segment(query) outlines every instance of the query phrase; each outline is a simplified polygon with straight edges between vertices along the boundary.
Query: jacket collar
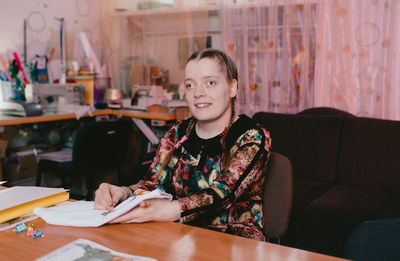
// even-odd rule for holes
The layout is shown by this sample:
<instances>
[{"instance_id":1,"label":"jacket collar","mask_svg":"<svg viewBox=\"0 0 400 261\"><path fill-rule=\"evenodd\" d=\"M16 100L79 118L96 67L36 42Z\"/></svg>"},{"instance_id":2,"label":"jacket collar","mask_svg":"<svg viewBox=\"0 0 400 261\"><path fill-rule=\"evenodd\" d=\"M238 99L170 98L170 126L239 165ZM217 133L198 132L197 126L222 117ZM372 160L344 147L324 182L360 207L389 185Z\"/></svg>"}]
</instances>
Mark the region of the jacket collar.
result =
<instances>
[{"instance_id":1,"label":"jacket collar","mask_svg":"<svg viewBox=\"0 0 400 261\"><path fill-rule=\"evenodd\" d=\"M207 139L203 139L198 136L194 128L193 128L188 138L182 145L191 155L195 156L199 154L201 150L204 154L209 156L214 157L223 153L223 148L221 142L221 135L222 133L214 137ZM242 114L232 125L227 134L225 140L227 148L231 148L238 138L249 129L252 129L257 127L254 121L247 116ZM184 135L191 119L191 118L182 122L179 127L178 132L178 138L181 139Z\"/></svg>"}]
</instances>

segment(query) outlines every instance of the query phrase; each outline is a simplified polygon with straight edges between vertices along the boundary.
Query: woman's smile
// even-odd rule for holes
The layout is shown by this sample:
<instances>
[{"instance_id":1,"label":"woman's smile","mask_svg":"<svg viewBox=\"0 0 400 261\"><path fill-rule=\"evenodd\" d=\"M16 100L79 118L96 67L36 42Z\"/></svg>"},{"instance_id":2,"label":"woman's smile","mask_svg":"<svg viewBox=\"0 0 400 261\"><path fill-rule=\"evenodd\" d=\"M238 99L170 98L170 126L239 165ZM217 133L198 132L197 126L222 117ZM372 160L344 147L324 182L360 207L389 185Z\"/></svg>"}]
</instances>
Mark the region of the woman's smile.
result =
<instances>
[{"instance_id":1,"label":"woman's smile","mask_svg":"<svg viewBox=\"0 0 400 261\"><path fill-rule=\"evenodd\" d=\"M207 107L211 106L211 103L202 102L200 103L195 103L195 107L199 109L205 108L209 108Z\"/></svg>"}]
</instances>

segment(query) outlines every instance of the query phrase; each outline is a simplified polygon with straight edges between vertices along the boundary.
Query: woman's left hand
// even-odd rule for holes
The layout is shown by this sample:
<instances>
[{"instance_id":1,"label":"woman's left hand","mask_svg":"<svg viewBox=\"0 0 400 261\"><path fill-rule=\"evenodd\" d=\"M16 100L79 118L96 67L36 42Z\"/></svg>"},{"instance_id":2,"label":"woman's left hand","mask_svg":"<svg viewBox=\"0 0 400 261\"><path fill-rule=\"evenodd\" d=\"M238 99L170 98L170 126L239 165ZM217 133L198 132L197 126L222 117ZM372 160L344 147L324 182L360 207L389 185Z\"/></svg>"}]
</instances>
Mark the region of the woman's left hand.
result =
<instances>
[{"instance_id":1,"label":"woman's left hand","mask_svg":"<svg viewBox=\"0 0 400 261\"><path fill-rule=\"evenodd\" d=\"M139 206L134 208L130 211L114 219L109 223L140 223L152 221L174 221L180 219L180 205L178 201L169 201L166 199L151 199L140 202Z\"/></svg>"}]
</instances>

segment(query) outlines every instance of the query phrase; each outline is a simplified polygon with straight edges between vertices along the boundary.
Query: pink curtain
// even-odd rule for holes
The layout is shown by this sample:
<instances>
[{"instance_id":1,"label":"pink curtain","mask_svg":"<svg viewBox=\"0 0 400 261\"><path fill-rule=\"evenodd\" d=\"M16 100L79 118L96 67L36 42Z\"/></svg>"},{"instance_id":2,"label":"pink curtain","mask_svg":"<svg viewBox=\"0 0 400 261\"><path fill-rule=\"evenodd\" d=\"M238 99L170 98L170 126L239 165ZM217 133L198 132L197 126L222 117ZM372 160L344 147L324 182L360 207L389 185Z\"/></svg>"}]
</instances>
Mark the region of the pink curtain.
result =
<instances>
[{"instance_id":1,"label":"pink curtain","mask_svg":"<svg viewBox=\"0 0 400 261\"><path fill-rule=\"evenodd\" d=\"M240 90L238 96L239 111L251 115L258 111L265 111L293 113L312 107L321 106L334 107L361 116L400 120L400 89L399 85L400 75L399 43L400 29L400 1L396 0L379 1L375 0L290 0L250 1L222 0L222 11L224 48L237 63L240 75Z\"/></svg>"},{"instance_id":2,"label":"pink curtain","mask_svg":"<svg viewBox=\"0 0 400 261\"><path fill-rule=\"evenodd\" d=\"M315 106L328 106L338 108L360 116L400 120L400 75L399 58L400 47L399 43L400 29L400 1L396 0L379 1L375 0L364 1L360 0L321 1L318 23L317 46L316 78Z\"/></svg>"}]
</instances>

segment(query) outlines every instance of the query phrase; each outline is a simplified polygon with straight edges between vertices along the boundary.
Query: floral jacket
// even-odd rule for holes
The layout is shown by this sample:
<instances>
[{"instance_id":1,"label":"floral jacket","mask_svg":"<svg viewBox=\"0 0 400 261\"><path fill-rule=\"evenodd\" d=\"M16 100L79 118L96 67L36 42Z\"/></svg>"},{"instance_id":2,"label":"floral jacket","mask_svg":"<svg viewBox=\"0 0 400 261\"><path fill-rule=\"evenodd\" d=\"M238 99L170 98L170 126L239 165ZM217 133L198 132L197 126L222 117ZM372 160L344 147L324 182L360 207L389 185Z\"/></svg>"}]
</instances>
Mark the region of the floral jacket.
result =
<instances>
[{"instance_id":1,"label":"floral jacket","mask_svg":"<svg viewBox=\"0 0 400 261\"><path fill-rule=\"evenodd\" d=\"M131 188L151 190L158 188L170 193L181 205L181 217L180 222L250 238L261 240L266 240L263 232L264 218L262 201L263 197L263 186L265 179L265 168L269 155L271 141L268 131L258 126L252 119L242 114L238 119L233 123L226 136L225 145L231 151L231 159L228 167L222 169L221 164L222 155L224 151L221 142L221 135L208 139L202 139L196 135L196 130L192 130L187 140L180 142L189 124L189 120L182 121L173 126L161 140L153 162L146 177ZM175 149L169 162L160 174L160 168L165 157L174 147Z\"/></svg>"}]
</instances>

